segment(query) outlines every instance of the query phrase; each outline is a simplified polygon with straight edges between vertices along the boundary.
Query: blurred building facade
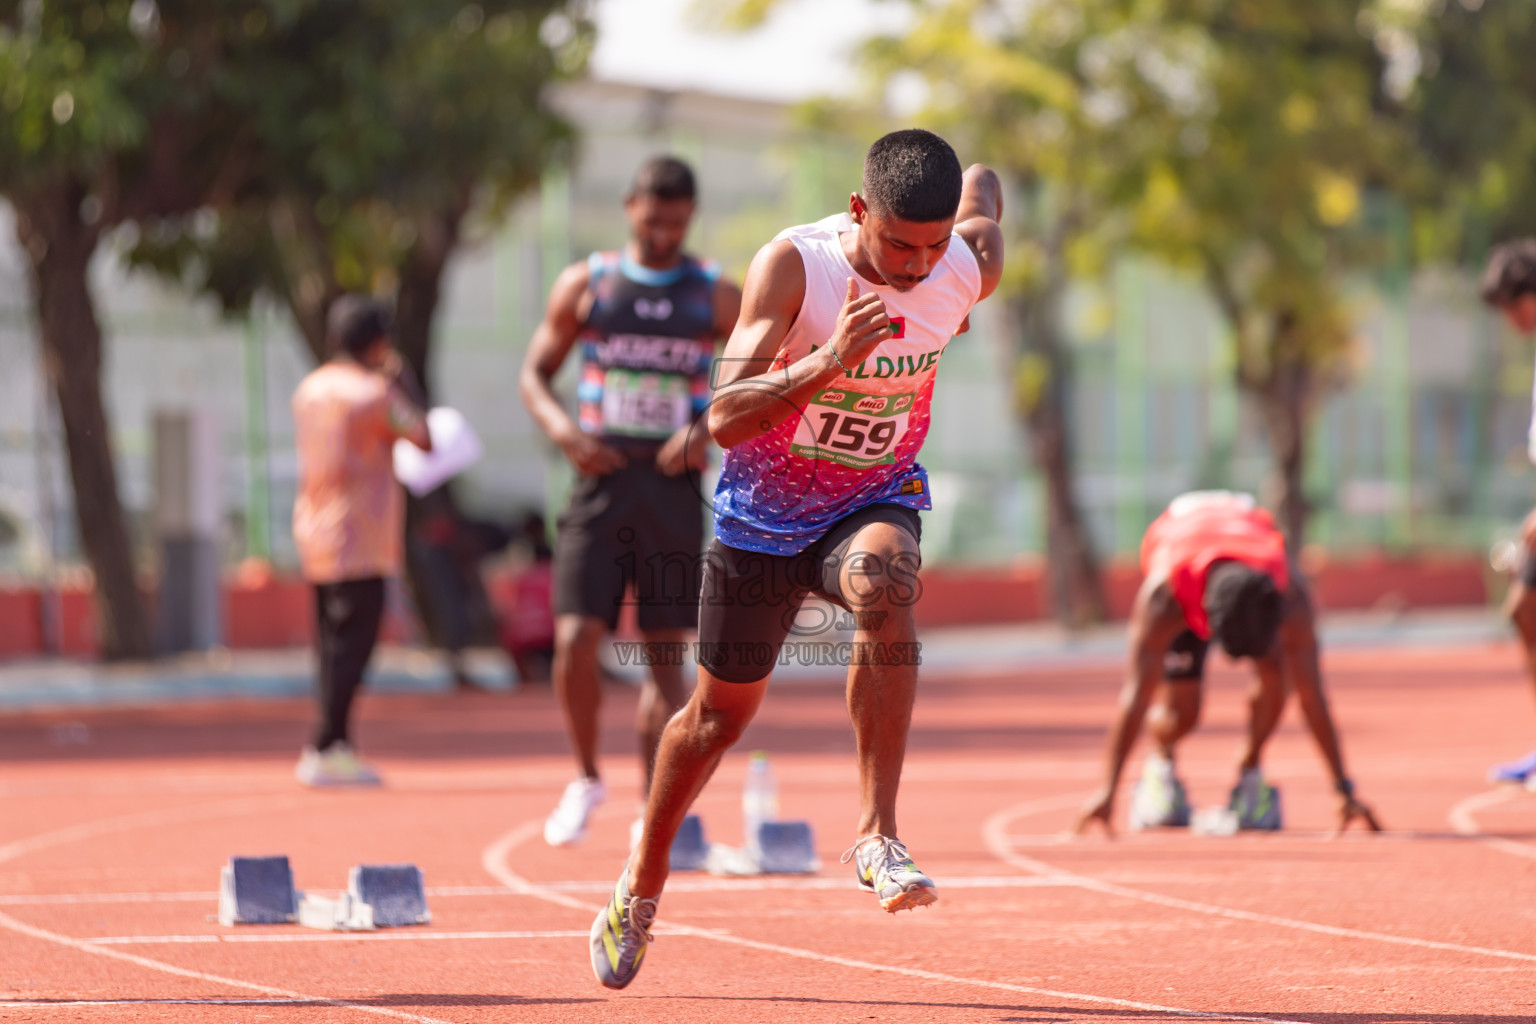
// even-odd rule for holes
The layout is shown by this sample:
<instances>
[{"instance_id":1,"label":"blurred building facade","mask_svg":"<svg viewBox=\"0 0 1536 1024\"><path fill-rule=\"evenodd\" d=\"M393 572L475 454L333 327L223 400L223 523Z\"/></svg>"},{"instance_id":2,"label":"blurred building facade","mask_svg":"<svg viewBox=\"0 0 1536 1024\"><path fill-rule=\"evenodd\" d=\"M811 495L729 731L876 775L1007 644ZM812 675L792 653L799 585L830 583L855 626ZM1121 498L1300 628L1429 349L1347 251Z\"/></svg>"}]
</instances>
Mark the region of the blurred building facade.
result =
<instances>
[{"instance_id":1,"label":"blurred building facade","mask_svg":"<svg viewBox=\"0 0 1536 1024\"><path fill-rule=\"evenodd\" d=\"M516 394L516 374L551 281L566 262L625 240L620 198L635 167L649 155L670 150L694 163L703 194L691 249L719 260L738 281L756 249L782 227L837 212L856 186L863 140L817 137L798 129L790 109L768 103L591 81L566 89L559 101L582 130L581 152L571 172L556 172L502 224L465 248L452 267L439 320L434 369L438 401L462 409L486 441L487 457L456 486L463 503L478 514L506 520L523 510L558 508L570 483L569 471L525 414ZM1316 506L1311 539L1341 553L1362 548L1479 550L1531 504L1533 471L1525 456L1532 354L1478 307L1469 276L1446 273L1397 282L1361 281L1354 294L1361 340L1352 380L1328 398L1313 434L1307 484ZM1261 490L1270 466L1261 425L1236 390L1223 326L1195 282L1141 261L1124 260L1106 280L1074 287L1065 310L1076 375L1071 408L1081 499L1102 553L1133 556L1143 527L1173 495L1196 486ZM106 389L124 497L147 558L153 472L152 425L155 410L205 408L217 415L225 457L226 558L260 555L285 568L296 564L289 526L296 474L288 399L310 360L279 309L263 308L241 323L145 274L126 272L106 245L93 273L106 335ZM924 461L933 476L934 509L925 523L925 554L930 561L997 564L1039 555L1044 533L1042 491L1011 409L999 316L986 306L945 354ZM39 371L22 266L9 211L0 206L0 573L26 577L80 562L59 433Z\"/></svg>"}]
</instances>

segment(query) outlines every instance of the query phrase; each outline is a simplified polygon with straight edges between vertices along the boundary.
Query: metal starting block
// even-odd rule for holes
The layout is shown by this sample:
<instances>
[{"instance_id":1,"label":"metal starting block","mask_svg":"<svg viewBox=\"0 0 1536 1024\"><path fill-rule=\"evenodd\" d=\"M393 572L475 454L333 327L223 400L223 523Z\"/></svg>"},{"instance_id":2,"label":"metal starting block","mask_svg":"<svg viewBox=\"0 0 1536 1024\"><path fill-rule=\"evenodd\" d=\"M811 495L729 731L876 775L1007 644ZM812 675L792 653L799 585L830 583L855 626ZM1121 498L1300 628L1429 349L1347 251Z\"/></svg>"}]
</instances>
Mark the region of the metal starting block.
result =
<instances>
[{"instance_id":1,"label":"metal starting block","mask_svg":"<svg viewBox=\"0 0 1536 1024\"><path fill-rule=\"evenodd\" d=\"M349 876L348 891L352 900L371 909L372 924L389 927L430 923L431 916L426 903L422 871L413 864L395 865L359 865L352 868Z\"/></svg>"},{"instance_id":2,"label":"metal starting block","mask_svg":"<svg viewBox=\"0 0 1536 1024\"><path fill-rule=\"evenodd\" d=\"M688 814L682 822L670 848L669 859L670 868L674 871L696 871L704 868L710 845L706 842L701 818L694 814Z\"/></svg>"},{"instance_id":3,"label":"metal starting block","mask_svg":"<svg viewBox=\"0 0 1536 1024\"><path fill-rule=\"evenodd\" d=\"M820 869L820 861L815 852L813 833L809 823L804 821L763 822L744 848L735 848L716 843L709 845L703 868L711 874L726 876L753 876L765 874L813 874Z\"/></svg>"},{"instance_id":4,"label":"metal starting block","mask_svg":"<svg viewBox=\"0 0 1536 1024\"><path fill-rule=\"evenodd\" d=\"M227 926L242 924L277 924L293 922L297 912L298 895L294 889L292 872L287 856L233 857L221 870L218 911L218 923Z\"/></svg>"},{"instance_id":5,"label":"metal starting block","mask_svg":"<svg viewBox=\"0 0 1536 1024\"><path fill-rule=\"evenodd\" d=\"M758 867L762 874L809 874L819 870L820 862L816 855L813 834L810 824L805 821L765 821L759 826L755 845L758 852Z\"/></svg>"},{"instance_id":6,"label":"metal starting block","mask_svg":"<svg viewBox=\"0 0 1536 1024\"><path fill-rule=\"evenodd\" d=\"M374 914L371 906L355 899L351 893L344 892L333 898L310 894L302 894L298 904L297 920L300 925L323 930L338 931L368 931L375 930Z\"/></svg>"}]
</instances>

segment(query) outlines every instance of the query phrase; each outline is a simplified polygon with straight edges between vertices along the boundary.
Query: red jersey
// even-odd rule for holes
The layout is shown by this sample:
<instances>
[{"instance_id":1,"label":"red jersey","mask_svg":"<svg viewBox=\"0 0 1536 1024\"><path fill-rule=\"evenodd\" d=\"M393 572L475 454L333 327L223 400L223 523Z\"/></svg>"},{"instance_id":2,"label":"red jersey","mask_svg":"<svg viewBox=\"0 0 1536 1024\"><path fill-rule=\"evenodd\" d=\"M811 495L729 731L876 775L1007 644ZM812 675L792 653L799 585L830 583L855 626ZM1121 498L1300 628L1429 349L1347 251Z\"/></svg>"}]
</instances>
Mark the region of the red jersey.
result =
<instances>
[{"instance_id":1,"label":"red jersey","mask_svg":"<svg viewBox=\"0 0 1536 1024\"><path fill-rule=\"evenodd\" d=\"M1200 492L1179 497L1147 530L1141 549L1141 569L1146 576L1163 570L1190 629L1203 639L1210 639L1211 632L1203 601L1206 578L1213 563L1223 560L1233 560L1270 576L1279 590L1285 593L1289 580L1289 566L1284 539L1269 512L1255 505L1249 496L1223 492Z\"/></svg>"}]
</instances>

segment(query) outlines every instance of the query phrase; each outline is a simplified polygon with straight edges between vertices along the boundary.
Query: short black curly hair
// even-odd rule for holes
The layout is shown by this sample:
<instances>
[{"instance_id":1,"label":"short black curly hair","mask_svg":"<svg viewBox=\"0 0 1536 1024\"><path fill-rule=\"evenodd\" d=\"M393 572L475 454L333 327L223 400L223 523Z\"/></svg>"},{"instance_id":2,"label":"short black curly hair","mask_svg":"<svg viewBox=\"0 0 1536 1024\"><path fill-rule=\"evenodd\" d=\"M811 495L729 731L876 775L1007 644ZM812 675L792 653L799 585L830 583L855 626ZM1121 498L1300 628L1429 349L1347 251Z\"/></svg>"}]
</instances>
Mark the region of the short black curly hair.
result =
<instances>
[{"instance_id":1,"label":"short black curly hair","mask_svg":"<svg viewBox=\"0 0 1536 1024\"><path fill-rule=\"evenodd\" d=\"M1268 653L1275 643L1283 612L1282 597L1273 579L1267 574L1235 561L1225 560L1216 563L1207 574L1203 603L1206 610L1212 635L1232 658L1259 657Z\"/></svg>"},{"instance_id":2,"label":"short black curly hair","mask_svg":"<svg viewBox=\"0 0 1536 1024\"><path fill-rule=\"evenodd\" d=\"M922 129L908 129L890 133L877 140L866 153L863 171L863 198L874 214L915 223L933 223L953 218L957 212L961 196L963 171L953 148L940 136Z\"/></svg>"},{"instance_id":3,"label":"short black curly hair","mask_svg":"<svg viewBox=\"0 0 1536 1024\"><path fill-rule=\"evenodd\" d=\"M346 294L339 297L332 303L327 316L326 341L328 350L332 356L344 354L360 356L380 338L389 338L392 331L392 318L388 309L384 304L368 296L357 294Z\"/></svg>"},{"instance_id":4,"label":"short black curly hair","mask_svg":"<svg viewBox=\"0 0 1536 1024\"><path fill-rule=\"evenodd\" d=\"M690 166L678 158L670 156L658 156L650 159L638 169L628 193L629 198L647 196L664 201L684 200L695 201L697 191L695 177Z\"/></svg>"},{"instance_id":5,"label":"short black curly hair","mask_svg":"<svg viewBox=\"0 0 1536 1024\"><path fill-rule=\"evenodd\" d=\"M1479 291L1482 301L1491 306L1502 307L1510 305L1526 294L1536 294L1536 238L1524 238L1500 244L1492 250L1482 277Z\"/></svg>"}]
</instances>

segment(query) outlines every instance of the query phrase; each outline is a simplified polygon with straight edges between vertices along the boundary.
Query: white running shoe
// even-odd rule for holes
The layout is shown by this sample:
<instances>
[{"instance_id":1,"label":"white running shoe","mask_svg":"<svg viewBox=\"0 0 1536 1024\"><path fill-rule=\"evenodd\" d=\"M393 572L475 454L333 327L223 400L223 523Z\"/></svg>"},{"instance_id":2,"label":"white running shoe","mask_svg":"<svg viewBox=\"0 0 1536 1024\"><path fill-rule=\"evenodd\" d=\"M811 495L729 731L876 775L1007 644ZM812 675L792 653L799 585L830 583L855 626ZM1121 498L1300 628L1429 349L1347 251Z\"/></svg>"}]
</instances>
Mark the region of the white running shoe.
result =
<instances>
[{"instance_id":1,"label":"white running shoe","mask_svg":"<svg viewBox=\"0 0 1536 1024\"><path fill-rule=\"evenodd\" d=\"M1183 827L1190 823L1191 810L1184 785L1175 775L1173 761L1154 753L1148 756L1144 765L1141 779L1137 782L1133 790L1129 815L1129 828L1134 831L1163 827Z\"/></svg>"},{"instance_id":2,"label":"white running shoe","mask_svg":"<svg viewBox=\"0 0 1536 1024\"><path fill-rule=\"evenodd\" d=\"M304 749L295 770L295 776L301 784L314 788L379 786L383 783L378 773L369 765L358 757L350 745L344 742L337 742L321 752L311 746Z\"/></svg>"},{"instance_id":3,"label":"white running shoe","mask_svg":"<svg viewBox=\"0 0 1536 1024\"><path fill-rule=\"evenodd\" d=\"M588 822L592 812L606 800L606 788L601 780L582 777L568 784L558 805L545 821L544 838L549 845L559 847L578 843L586 838Z\"/></svg>"}]
</instances>

